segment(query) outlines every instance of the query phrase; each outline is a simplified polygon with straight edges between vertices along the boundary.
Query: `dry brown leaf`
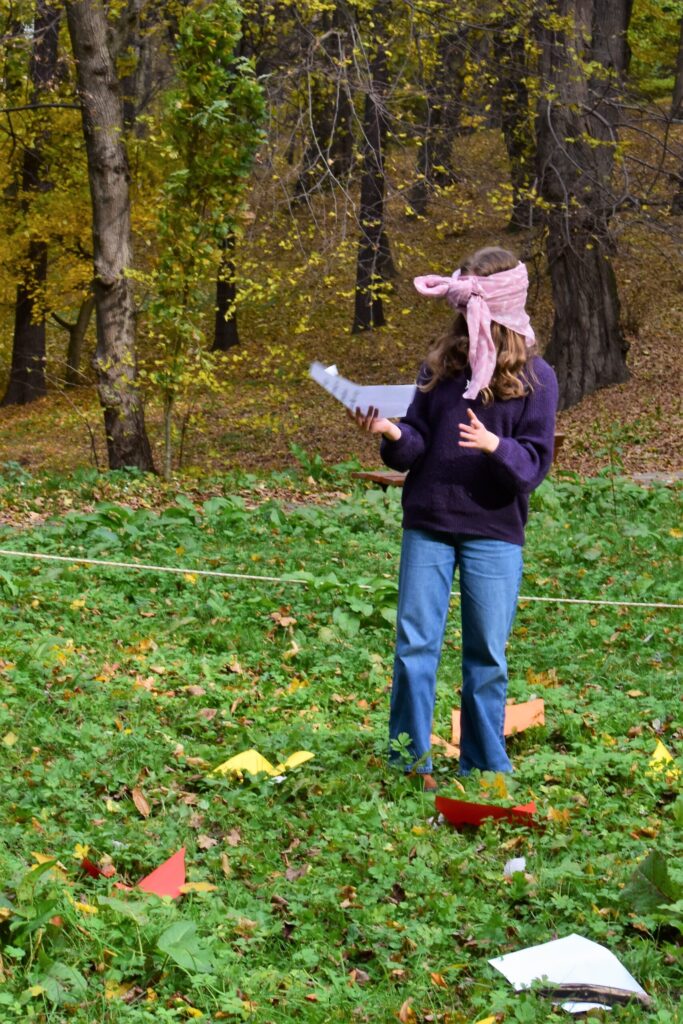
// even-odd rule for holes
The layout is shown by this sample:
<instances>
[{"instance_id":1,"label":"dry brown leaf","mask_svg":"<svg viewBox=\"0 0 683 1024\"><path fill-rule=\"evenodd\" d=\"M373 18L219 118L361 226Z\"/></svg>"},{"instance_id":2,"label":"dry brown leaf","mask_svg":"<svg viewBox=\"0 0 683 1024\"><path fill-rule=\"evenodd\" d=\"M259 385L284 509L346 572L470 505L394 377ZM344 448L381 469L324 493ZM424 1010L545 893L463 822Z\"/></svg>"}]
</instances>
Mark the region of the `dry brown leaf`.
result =
<instances>
[{"instance_id":1,"label":"dry brown leaf","mask_svg":"<svg viewBox=\"0 0 683 1024\"><path fill-rule=\"evenodd\" d=\"M364 985L370 981L370 977L367 972L359 968L353 968L348 975L350 984Z\"/></svg>"},{"instance_id":2,"label":"dry brown leaf","mask_svg":"<svg viewBox=\"0 0 683 1024\"><path fill-rule=\"evenodd\" d=\"M290 867L286 869L285 876L288 881L294 881L308 874L310 870L310 864L307 864L301 867Z\"/></svg>"},{"instance_id":3,"label":"dry brown leaf","mask_svg":"<svg viewBox=\"0 0 683 1024\"><path fill-rule=\"evenodd\" d=\"M238 846L242 841L240 829L235 827L224 837L226 842L229 846L234 847Z\"/></svg>"},{"instance_id":4,"label":"dry brown leaf","mask_svg":"<svg viewBox=\"0 0 683 1024\"><path fill-rule=\"evenodd\" d=\"M189 685L184 688L186 693L192 696L204 696L206 692L204 688L198 685Z\"/></svg>"},{"instance_id":5,"label":"dry brown leaf","mask_svg":"<svg viewBox=\"0 0 683 1024\"><path fill-rule=\"evenodd\" d=\"M215 708L210 708L206 707L199 710L198 714L207 721L211 721L215 717L219 710Z\"/></svg>"},{"instance_id":6,"label":"dry brown leaf","mask_svg":"<svg viewBox=\"0 0 683 1024\"><path fill-rule=\"evenodd\" d=\"M207 835L203 834L197 837L197 845L199 849L206 850L218 845L218 841Z\"/></svg>"},{"instance_id":7,"label":"dry brown leaf","mask_svg":"<svg viewBox=\"0 0 683 1024\"><path fill-rule=\"evenodd\" d=\"M151 812L150 805L140 789L135 786L131 792L132 799L135 806L138 811L144 818L148 818Z\"/></svg>"},{"instance_id":8,"label":"dry brown leaf","mask_svg":"<svg viewBox=\"0 0 683 1024\"><path fill-rule=\"evenodd\" d=\"M561 810L551 807L549 807L547 815L548 819L563 825L567 825L569 823L571 815L570 809L566 808Z\"/></svg>"},{"instance_id":9,"label":"dry brown leaf","mask_svg":"<svg viewBox=\"0 0 683 1024\"><path fill-rule=\"evenodd\" d=\"M398 1018L401 1024L415 1024L416 1020L417 1020L415 1012L412 1010L411 1006L413 999L410 997L405 1000L400 1009L398 1014Z\"/></svg>"},{"instance_id":10,"label":"dry brown leaf","mask_svg":"<svg viewBox=\"0 0 683 1024\"><path fill-rule=\"evenodd\" d=\"M232 874L232 869L227 855L224 851L220 856L221 868L225 877L230 877Z\"/></svg>"},{"instance_id":11,"label":"dry brown leaf","mask_svg":"<svg viewBox=\"0 0 683 1024\"><path fill-rule=\"evenodd\" d=\"M430 978L433 984L438 987L447 988L448 984L446 980L442 974L437 972L430 972Z\"/></svg>"},{"instance_id":12,"label":"dry brown leaf","mask_svg":"<svg viewBox=\"0 0 683 1024\"><path fill-rule=\"evenodd\" d=\"M272 612L270 616L276 624L284 628L294 625L298 621L294 618L286 613L290 610L284 607L278 611Z\"/></svg>"}]
</instances>

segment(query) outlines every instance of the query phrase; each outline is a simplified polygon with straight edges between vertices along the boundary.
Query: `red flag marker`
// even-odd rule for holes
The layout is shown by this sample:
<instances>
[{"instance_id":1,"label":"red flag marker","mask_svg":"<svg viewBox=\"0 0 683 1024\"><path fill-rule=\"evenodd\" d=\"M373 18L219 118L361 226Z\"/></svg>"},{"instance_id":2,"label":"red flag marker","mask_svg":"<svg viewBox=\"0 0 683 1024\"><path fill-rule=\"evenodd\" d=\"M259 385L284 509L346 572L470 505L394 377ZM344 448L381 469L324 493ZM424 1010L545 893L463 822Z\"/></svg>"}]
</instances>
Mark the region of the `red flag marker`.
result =
<instances>
[{"instance_id":1,"label":"red flag marker","mask_svg":"<svg viewBox=\"0 0 683 1024\"><path fill-rule=\"evenodd\" d=\"M168 896L174 899L181 895L181 888L185 883L186 879L185 864L185 848L181 848L160 866L142 879L135 887L161 897ZM116 887L130 891L131 887L116 883Z\"/></svg>"},{"instance_id":2,"label":"red flag marker","mask_svg":"<svg viewBox=\"0 0 683 1024\"><path fill-rule=\"evenodd\" d=\"M435 800L436 810L443 814L448 821L457 827L464 825L469 825L477 827L487 818L491 818L527 824L532 824L536 806L533 801L527 804L510 807L504 807L496 805L474 803L438 796Z\"/></svg>"}]
</instances>

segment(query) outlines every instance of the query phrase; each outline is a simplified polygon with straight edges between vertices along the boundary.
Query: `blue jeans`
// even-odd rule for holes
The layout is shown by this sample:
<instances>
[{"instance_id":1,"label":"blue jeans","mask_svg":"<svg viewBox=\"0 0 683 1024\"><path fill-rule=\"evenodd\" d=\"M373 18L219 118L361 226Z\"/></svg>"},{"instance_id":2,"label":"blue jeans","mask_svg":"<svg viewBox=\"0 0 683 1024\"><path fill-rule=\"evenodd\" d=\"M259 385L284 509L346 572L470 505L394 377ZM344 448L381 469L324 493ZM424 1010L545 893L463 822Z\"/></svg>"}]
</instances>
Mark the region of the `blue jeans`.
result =
<instances>
[{"instance_id":1,"label":"blue jeans","mask_svg":"<svg viewBox=\"0 0 683 1024\"><path fill-rule=\"evenodd\" d=\"M507 683L506 643L513 624L522 572L522 547L494 539L435 533L407 528L403 535L399 581L397 632L390 717L390 740L406 732L411 738L410 750L419 772L431 772L431 732L436 693L436 680L456 564L460 575L462 639L462 672L460 773L476 769L507 772L513 770L506 752L503 732Z\"/></svg>"}]
</instances>

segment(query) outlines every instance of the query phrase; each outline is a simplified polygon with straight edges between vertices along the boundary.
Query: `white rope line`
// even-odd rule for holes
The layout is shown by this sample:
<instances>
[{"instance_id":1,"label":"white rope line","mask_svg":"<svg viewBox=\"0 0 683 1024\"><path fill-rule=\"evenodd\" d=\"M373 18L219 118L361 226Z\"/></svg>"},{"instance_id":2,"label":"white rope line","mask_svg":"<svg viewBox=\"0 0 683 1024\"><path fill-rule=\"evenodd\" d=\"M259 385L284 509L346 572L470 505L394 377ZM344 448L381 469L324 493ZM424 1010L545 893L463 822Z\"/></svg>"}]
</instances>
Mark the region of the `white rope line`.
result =
<instances>
[{"instance_id":1,"label":"white rope line","mask_svg":"<svg viewBox=\"0 0 683 1024\"><path fill-rule=\"evenodd\" d=\"M286 584L309 585L310 581L294 577L289 578L211 570L164 566L142 563L135 563L42 553L19 551L0 548L0 555L14 557L116 568L121 568L195 576L201 576ZM596 605L669 609L683 609L683 603L621 601L586 598L582 599L545 596L527 596L519 595L519 602L545 602L550 603ZM372 590L371 585L359 584L359 589ZM453 591L454 596L459 596L458 591Z\"/></svg>"},{"instance_id":2,"label":"white rope line","mask_svg":"<svg viewBox=\"0 0 683 1024\"><path fill-rule=\"evenodd\" d=\"M196 576L218 577L222 578L239 579L264 582L289 583L308 585L309 581L295 578L285 579L279 577L234 573L223 571L164 566L141 563L133 563L49 554L0 549L0 555L29 558L44 560L118 568L124 568Z\"/></svg>"}]
</instances>

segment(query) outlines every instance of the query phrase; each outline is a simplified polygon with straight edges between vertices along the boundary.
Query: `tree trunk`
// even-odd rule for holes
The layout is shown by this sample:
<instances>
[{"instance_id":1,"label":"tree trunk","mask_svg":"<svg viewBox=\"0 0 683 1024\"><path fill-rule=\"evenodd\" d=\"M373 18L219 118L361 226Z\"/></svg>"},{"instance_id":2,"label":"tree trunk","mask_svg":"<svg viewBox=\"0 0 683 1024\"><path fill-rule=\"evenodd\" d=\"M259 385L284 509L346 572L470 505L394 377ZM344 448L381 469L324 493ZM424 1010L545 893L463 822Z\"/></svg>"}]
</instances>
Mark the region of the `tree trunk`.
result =
<instances>
[{"instance_id":1,"label":"tree trunk","mask_svg":"<svg viewBox=\"0 0 683 1024\"><path fill-rule=\"evenodd\" d=\"M557 371L560 391L560 408L571 406L596 389L628 379L625 357L628 348L620 323L620 309L616 281L610 259L609 219L613 208L613 194L610 187L615 138L614 122L604 105L613 99L612 86L602 78L598 86L581 72L580 61L595 59L589 42L595 29L594 17L607 18L604 6L630 8L630 3L606 5L606 0L558 0L554 9L561 19L569 19L574 27L569 31L556 21L541 27L541 78L549 87L539 104L537 120L537 151L539 190L544 203L548 236L547 251L555 309L551 340L545 354ZM596 53L610 39L616 42L616 33L610 30L596 36ZM615 57L613 66L617 72L623 71ZM625 47L616 48L624 56ZM597 137L601 145L591 142Z\"/></svg>"},{"instance_id":2,"label":"tree trunk","mask_svg":"<svg viewBox=\"0 0 683 1024\"><path fill-rule=\"evenodd\" d=\"M448 33L438 38L437 48L439 57L437 75L432 81L424 83L426 102L426 118L418 149L416 170L418 177L408 193L409 215L424 215L435 186L448 186L458 180L452 166L452 148L459 124L462 92L464 80L462 72L464 33Z\"/></svg>"},{"instance_id":3,"label":"tree trunk","mask_svg":"<svg viewBox=\"0 0 683 1024\"><path fill-rule=\"evenodd\" d=\"M58 324L68 332L69 339L64 374L65 383L67 387L75 387L84 383L85 379L80 369L83 345L95 303L94 295L90 292L83 301L80 307L76 322L71 324L64 320L53 312L52 316Z\"/></svg>"},{"instance_id":4,"label":"tree trunk","mask_svg":"<svg viewBox=\"0 0 683 1024\"><path fill-rule=\"evenodd\" d=\"M46 330L42 297L47 277L48 251L46 242L34 238L29 244L21 283L17 285L11 367L7 388L1 404L5 406L13 404L26 404L46 394L45 369ZM59 24L62 11L45 0L36 0L33 35L34 39L30 70L32 90L31 102L38 102L54 80L57 68ZM30 194L47 191L52 186L44 177L45 169L44 150L49 134L46 128L35 125L32 144L27 145L23 153L21 206L24 217L30 214Z\"/></svg>"},{"instance_id":5,"label":"tree trunk","mask_svg":"<svg viewBox=\"0 0 683 1024\"><path fill-rule=\"evenodd\" d=\"M126 132L141 138L148 133L148 120L140 116L146 111L157 94L172 80L173 74L168 49L162 38L162 23L164 19L164 5L158 0L128 0L127 18L120 27L119 49L127 55L127 63L134 62L128 74L120 79L120 88L123 104L123 121Z\"/></svg>"},{"instance_id":6,"label":"tree trunk","mask_svg":"<svg viewBox=\"0 0 683 1024\"><path fill-rule=\"evenodd\" d=\"M84 133L93 217L94 288L97 326L97 346L94 363L97 375L100 401L103 407L110 468L136 467L142 470L153 470L153 460L145 429L143 407L136 380L135 311L132 284L126 272L132 265L128 161L124 144L122 107L112 54L109 48L107 19L102 0L72 0L67 6L67 19L77 70L78 88L82 104Z\"/></svg>"},{"instance_id":7,"label":"tree trunk","mask_svg":"<svg viewBox=\"0 0 683 1024\"><path fill-rule=\"evenodd\" d=\"M679 45L671 110L670 114L671 120L683 120L683 16L681 19Z\"/></svg>"},{"instance_id":8,"label":"tree trunk","mask_svg":"<svg viewBox=\"0 0 683 1024\"><path fill-rule=\"evenodd\" d=\"M675 81L670 115L672 120L683 121L683 16L682 18ZM683 216L683 164L681 164L678 182L672 201L670 213L675 216Z\"/></svg>"},{"instance_id":9,"label":"tree trunk","mask_svg":"<svg viewBox=\"0 0 683 1024\"><path fill-rule=\"evenodd\" d=\"M234 257L235 237L233 231L224 242L220 268L217 279L216 292L216 310L214 339L211 351L226 351L239 344L238 324L235 306L236 290Z\"/></svg>"},{"instance_id":10,"label":"tree trunk","mask_svg":"<svg viewBox=\"0 0 683 1024\"><path fill-rule=\"evenodd\" d=\"M348 79L348 61L349 41L345 15L337 6L331 17L327 14L322 15L322 28L323 36L320 49L325 59L322 67L311 67L308 72L309 88L309 104L307 129L301 171L294 189L294 199L304 199L315 191L331 185L333 181L346 181L351 170L353 159L353 136L352 132L353 110Z\"/></svg>"},{"instance_id":11,"label":"tree trunk","mask_svg":"<svg viewBox=\"0 0 683 1024\"><path fill-rule=\"evenodd\" d=\"M380 289L384 278L393 270L384 223L385 177L384 172L384 140L386 133L386 119L384 104L387 85L387 53L379 40L370 64L370 79L366 96L363 123L362 168L359 213L361 235L358 249L354 317L351 333L358 333L385 325L385 319Z\"/></svg>"},{"instance_id":12,"label":"tree trunk","mask_svg":"<svg viewBox=\"0 0 683 1024\"><path fill-rule=\"evenodd\" d=\"M512 207L508 230L513 231L531 228L533 223L533 205L530 198L530 189L533 182L535 143L526 77L528 71L525 42L523 31L510 32L511 26L507 18L496 30L493 37L495 67L498 78L496 91L500 110L500 120L509 163L512 192Z\"/></svg>"}]
</instances>

